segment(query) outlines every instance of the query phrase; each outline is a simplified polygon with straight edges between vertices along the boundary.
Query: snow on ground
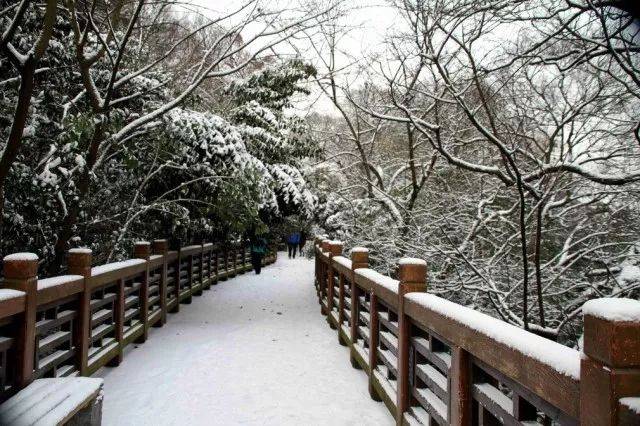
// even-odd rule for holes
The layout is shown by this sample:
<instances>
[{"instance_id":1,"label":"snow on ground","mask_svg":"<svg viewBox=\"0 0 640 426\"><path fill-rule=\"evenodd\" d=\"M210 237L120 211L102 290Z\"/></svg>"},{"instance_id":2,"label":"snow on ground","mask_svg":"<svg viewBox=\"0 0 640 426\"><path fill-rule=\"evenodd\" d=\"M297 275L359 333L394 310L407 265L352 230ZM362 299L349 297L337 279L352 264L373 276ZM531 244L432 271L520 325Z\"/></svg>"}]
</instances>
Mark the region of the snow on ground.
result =
<instances>
[{"instance_id":1,"label":"snow on ground","mask_svg":"<svg viewBox=\"0 0 640 426\"><path fill-rule=\"evenodd\" d=\"M181 305L180 314L169 314L169 322L162 328L152 329L147 342L128 351L120 367L103 369L97 374L105 379L103 425L301 425L392 425L394 421L382 403L373 402L368 395L366 374L351 367L347 348L339 346L336 332L330 329L320 311L313 285L314 262L304 259L289 260L281 254L276 264L266 267L258 277L252 272L218 284L201 297L194 297L192 305Z\"/></svg>"}]
</instances>

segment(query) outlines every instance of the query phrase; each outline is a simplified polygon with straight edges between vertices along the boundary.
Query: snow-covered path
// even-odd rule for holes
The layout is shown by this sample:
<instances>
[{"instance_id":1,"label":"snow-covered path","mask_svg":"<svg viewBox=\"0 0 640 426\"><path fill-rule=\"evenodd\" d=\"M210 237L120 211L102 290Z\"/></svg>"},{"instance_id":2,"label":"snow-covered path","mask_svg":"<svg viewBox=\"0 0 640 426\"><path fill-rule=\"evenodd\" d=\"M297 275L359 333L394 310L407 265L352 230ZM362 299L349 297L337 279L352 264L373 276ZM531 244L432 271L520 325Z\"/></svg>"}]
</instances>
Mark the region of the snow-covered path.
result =
<instances>
[{"instance_id":1,"label":"snow-covered path","mask_svg":"<svg viewBox=\"0 0 640 426\"><path fill-rule=\"evenodd\" d=\"M372 401L368 395L366 374L352 368L349 362L348 349L337 344L337 336L320 313L313 286L313 263L305 259L288 260L281 252L277 264L266 267L258 277L252 272L219 284L199 297L193 297L193 305L182 305L180 314L171 314L165 327L151 330L148 341L128 351L120 367L103 369L97 374L105 379L105 396L103 412L103 425L391 425L393 421L383 404Z\"/></svg>"}]
</instances>

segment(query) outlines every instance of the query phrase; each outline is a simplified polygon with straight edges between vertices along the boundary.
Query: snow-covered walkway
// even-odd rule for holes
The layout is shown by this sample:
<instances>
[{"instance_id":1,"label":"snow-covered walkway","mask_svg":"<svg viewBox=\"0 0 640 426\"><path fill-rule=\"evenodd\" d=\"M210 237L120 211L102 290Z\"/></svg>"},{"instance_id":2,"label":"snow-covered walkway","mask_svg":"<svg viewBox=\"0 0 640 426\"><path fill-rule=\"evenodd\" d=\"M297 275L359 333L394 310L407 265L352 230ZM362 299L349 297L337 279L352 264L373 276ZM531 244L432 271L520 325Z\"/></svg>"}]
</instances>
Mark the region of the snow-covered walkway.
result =
<instances>
[{"instance_id":1,"label":"snow-covered walkway","mask_svg":"<svg viewBox=\"0 0 640 426\"><path fill-rule=\"evenodd\" d=\"M263 269L258 277L252 272L219 284L199 297L193 297L193 305L182 305L179 314L171 314L164 328L152 329L148 341L128 351L120 367L103 369L97 374L105 379L104 425L393 425L393 420L383 404L372 401L368 395L366 374L352 368L349 362L348 350L338 344L336 332L330 329L320 312L313 285L313 262L305 259L288 260L281 252L277 263Z\"/></svg>"}]
</instances>

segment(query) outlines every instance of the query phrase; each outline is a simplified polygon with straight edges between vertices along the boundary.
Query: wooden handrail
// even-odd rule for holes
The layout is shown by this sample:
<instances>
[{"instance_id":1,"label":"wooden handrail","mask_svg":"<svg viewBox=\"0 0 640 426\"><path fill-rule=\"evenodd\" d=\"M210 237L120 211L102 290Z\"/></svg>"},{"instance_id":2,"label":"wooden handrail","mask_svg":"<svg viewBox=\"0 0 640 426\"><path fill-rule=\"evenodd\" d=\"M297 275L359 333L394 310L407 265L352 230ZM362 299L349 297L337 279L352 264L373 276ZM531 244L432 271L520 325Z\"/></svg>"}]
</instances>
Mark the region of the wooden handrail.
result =
<instances>
[{"instance_id":1,"label":"wooden handrail","mask_svg":"<svg viewBox=\"0 0 640 426\"><path fill-rule=\"evenodd\" d=\"M5 257L3 270L5 274L0 292L0 357L3 361L0 370L0 403L26 386L35 378L65 376L75 374L90 375L104 365L117 365L122 359L125 347L134 342L141 343L146 340L150 327L161 327L166 321L168 312L177 312L180 304L189 303L192 297L200 295L218 282L222 276L231 276L252 270L245 248L233 247L234 258L222 268L221 258L227 256L228 249L209 243L192 245L169 251L167 240L156 240L152 242L137 242L134 247L133 259L93 267L91 249L71 249L68 258L69 275L41 279L37 278L38 257L31 254L19 254ZM276 252L270 250L264 258L265 265L276 261Z\"/></svg>"},{"instance_id":2,"label":"wooden handrail","mask_svg":"<svg viewBox=\"0 0 640 426\"><path fill-rule=\"evenodd\" d=\"M443 424L460 425L483 424L519 424L529 422L593 425L638 425L640 415L632 409L640 404L640 302L627 299L597 299L586 304L584 310L584 348L582 353L489 316L428 293L426 286L426 263L418 259L404 259L399 262L399 281L378 273L361 263L355 269L341 253L343 244L324 237L315 237L315 284L319 302L332 328L337 328L340 342L350 347L352 365L365 371L369 377L369 390L373 399L384 401L398 424ZM328 298L334 282L339 282L340 302L336 307Z\"/></svg>"}]
</instances>

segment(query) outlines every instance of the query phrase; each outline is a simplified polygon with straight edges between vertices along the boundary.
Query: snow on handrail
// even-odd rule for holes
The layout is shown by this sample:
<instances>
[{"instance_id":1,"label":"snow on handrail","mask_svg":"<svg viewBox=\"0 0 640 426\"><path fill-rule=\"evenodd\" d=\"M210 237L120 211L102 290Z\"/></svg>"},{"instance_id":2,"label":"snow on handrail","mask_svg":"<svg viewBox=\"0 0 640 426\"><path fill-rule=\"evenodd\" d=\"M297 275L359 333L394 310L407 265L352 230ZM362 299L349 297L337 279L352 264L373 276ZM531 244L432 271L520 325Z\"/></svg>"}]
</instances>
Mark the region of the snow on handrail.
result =
<instances>
[{"instance_id":1,"label":"snow on handrail","mask_svg":"<svg viewBox=\"0 0 640 426\"><path fill-rule=\"evenodd\" d=\"M355 271L356 275L359 275L375 283L380 286L385 288L392 292L397 294L398 292L399 281L392 278L388 276L382 274L372 269L368 268L362 268Z\"/></svg>"},{"instance_id":2,"label":"snow on handrail","mask_svg":"<svg viewBox=\"0 0 640 426\"><path fill-rule=\"evenodd\" d=\"M62 285L79 280L84 278L80 275L64 275L42 279L39 279L37 283L37 287L39 291L45 289Z\"/></svg>"},{"instance_id":3,"label":"snow on handrail","mask_svg":"<svg viewBox=\"0 0 640 426\"><path fill-rule=\"evenodd\" d=\"M407 300L412 301L424 308L437 313L460 323L490 338L537 360L563 374L577 380L580 378L580 352L576 350L532 333L483 313L428 293L411 293L406 296Z\"/></svg>"},{"instance_id":4,"label":"snow on handrail","mask_svg":"<svg viewBox=\"0 0 640 426\"><path fill-rule=\"evenodd\" d=\"M92 267L91 272L92 276L96 277L95 276L107 273L116 270L125 268L136 265L144 264L147 261L143 259L129 259L123 261L115 262L103 265Z\"/></svg>"},{"instance_id":5,"label":"snow on handrail","mask_svg":"<svg viewBox=\"0 0 640 426\"><path fill-rule=\"evenodd\" d=\"M351 269L352 265L352 261L349 259L343 256L335 256L334 258L333 256L333 261L348 269Z\"/></svg>"}]
</instances>

